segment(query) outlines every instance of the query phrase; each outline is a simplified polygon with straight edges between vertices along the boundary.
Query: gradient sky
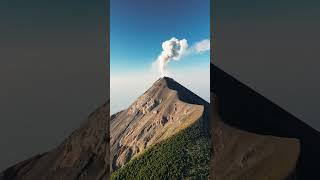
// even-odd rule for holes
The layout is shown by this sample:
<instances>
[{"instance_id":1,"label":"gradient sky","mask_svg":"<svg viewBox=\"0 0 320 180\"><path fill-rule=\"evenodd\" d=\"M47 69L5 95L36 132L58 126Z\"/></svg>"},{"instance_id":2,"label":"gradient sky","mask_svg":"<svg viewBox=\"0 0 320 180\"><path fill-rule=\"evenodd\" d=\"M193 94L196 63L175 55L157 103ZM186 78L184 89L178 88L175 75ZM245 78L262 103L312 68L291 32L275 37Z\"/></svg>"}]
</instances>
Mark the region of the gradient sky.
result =
<instances>
[{"instance_id":1,"label":"gradient sky","mask_svg":"<svg viewBox=\"0 0 320 180\"><path fill-rule=\"evenodd\" d=\"M320 2L316 0L299 1L295 0L246 0L242 1L234 0L225 0L223 1L215 1L216 31L217 31L215 52L216 54L214 62L221 68L299 118L318 130L320 130L319 112L320 102L320 85L317 80L320 75L319 67L320 65L319 37L320 27Z\"/></svg>"},{"instance_id":2,"label":"gradient sky","mask_svg":"<svg viewBox=\"0 0 320 180\"><path fill-rule=\"evenodd\" d=\"M174 37L178 39L187 39L189 46L202 40L210 38L210 0L205 0L201 1L195 0L169 0L161 1L139 0L134 1L128 0L111 0L110 5L111 10L110 21L110 38L111 92L111 113L126 108L154 82L159 77L152 73L151 66L162 50L161 43ZM190 89L195 91L204 98L209 101L209 65L210 60L209 51L200 55L191 55L184 58L177 62L171 62L168 67L172 73L172 77L184 85L188 84ZM198 84L194 82L197 78L199 82ZM200 79L200 76L207 76L208 76ZM131 83L132 87L127 84ZM193 78L189 77L193 74Z\"/></svg>"}]
</instances>

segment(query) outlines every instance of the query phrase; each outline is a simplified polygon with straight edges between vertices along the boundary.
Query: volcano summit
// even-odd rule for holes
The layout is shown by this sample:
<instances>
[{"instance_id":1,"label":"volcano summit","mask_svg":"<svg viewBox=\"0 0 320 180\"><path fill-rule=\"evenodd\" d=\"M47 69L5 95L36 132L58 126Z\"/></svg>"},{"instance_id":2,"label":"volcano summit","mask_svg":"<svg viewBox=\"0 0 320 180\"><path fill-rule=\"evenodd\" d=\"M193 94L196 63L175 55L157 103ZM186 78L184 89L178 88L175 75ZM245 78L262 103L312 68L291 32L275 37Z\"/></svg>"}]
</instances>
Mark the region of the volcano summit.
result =
<instances>
[{"instance_id":1,"label":"volcano summit","mask_svg":"<svg viewBox=\"0 0 320 180\"><path fill-rule=\"evenodd\" d=\"M111 116L110 126L111 141L110 139L111 155L111 171L114 172L112 178L117 179L125 178L150 177L172 178L191 177L208 177L209 172L210 148L208 118L208 113L209 103L187 89L169 77L163 77L158 80L128 108Z\"/></svg>"}]
</instances>

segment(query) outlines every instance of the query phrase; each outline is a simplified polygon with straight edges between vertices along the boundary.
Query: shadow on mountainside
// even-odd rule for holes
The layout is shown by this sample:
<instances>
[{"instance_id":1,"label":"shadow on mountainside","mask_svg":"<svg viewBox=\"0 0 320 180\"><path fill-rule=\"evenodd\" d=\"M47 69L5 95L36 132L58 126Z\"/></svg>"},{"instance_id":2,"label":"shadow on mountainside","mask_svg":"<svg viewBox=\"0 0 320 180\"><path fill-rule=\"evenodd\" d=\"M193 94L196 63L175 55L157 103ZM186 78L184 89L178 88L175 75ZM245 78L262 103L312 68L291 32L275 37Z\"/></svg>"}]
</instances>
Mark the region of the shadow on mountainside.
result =
<instances>
[{"instance_id":1,"label":"shadow on mountainside","mask_svg":"<svg viewBox=\"0 0 320 180\"><path fill-rule=\"evenodd\" d=\"M297 167L297 171L299 179L320 179L319 167L320 157L320 133L305 123L264 97L248 87L214 65L211 63L211 91L219 97L219 115L224 122L239 129L259 134L276 136L281 137L296 138L300 140L301 146L301 151Z\"/></svg>"}]
</instances>

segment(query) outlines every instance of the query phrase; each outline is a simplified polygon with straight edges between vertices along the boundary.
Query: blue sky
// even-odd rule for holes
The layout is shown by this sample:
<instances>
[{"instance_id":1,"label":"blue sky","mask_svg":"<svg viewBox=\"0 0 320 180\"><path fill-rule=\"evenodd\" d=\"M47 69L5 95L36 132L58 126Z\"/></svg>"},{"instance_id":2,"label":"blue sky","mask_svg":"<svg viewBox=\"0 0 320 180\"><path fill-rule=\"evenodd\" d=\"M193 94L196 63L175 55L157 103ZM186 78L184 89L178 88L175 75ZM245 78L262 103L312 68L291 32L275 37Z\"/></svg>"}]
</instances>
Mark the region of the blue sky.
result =
<instances>
[{"instance_id":1,"label":"blue sky","mask_svg":"<svg viewBox=\"0 0 320 180\"><path fill-rule=\"evenodd\" d=\"M115 86L123 83L114 81L119 77L132 76L140 73L145 72L144 77L151 76L150 72L152 63L156 60L162 50L161 45L164 41L168 40L174 37L178 39L187 39L189 47L202 40L210 38L210 0L164 0L160 1L152 0L110 0L110 53L111 87L111 107L119 102L122 106L117 109L125 108L132 102L120 103L120 99L115 98L120 87ZM199 54L195 54L187 56L178 61L171 61L168 69L173 72L172 76L175 78L174 72L180 71L187 74L194 74L192 66L195 70L200 68L203 71L209 70L210 55L209 51ZM130 95L130 100L137 98L136 95ZM137 87L140 91L144 93L144 89ZM140 77L134 81L143 81ZM152 83L147 85L152 86Z\"/></svg>"}]
</instances>

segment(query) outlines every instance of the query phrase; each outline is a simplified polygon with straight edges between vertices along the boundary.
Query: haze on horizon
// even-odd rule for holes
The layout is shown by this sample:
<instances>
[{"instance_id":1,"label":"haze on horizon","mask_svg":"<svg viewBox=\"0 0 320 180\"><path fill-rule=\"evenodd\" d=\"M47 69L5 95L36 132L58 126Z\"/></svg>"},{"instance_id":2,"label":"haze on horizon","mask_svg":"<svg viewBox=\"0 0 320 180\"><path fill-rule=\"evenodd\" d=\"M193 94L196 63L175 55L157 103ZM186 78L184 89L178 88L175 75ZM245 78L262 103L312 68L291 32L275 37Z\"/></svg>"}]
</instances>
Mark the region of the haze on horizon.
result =
<instances>
[{"instance_id":1,"label":"haze on horizon","mask_svg":"<svg viewBox=\"0 0 320 180\"><path fill-rule=\"evenodd\" d=\"M210 0L202 1L191 0L181 6L181 4L178 0L163 2L151 2L143 0L139 0L134 2L127 0L111 0L110 5L111 10L110 23L110 102L111 114L127 108L137 98L145 91L158 79L163 76L169 76L207 101L210 102L210 39ZM121 13L125 10L126 14ZM162 12L165 8L166 12Z\"/></svg>"}]
</instances>

